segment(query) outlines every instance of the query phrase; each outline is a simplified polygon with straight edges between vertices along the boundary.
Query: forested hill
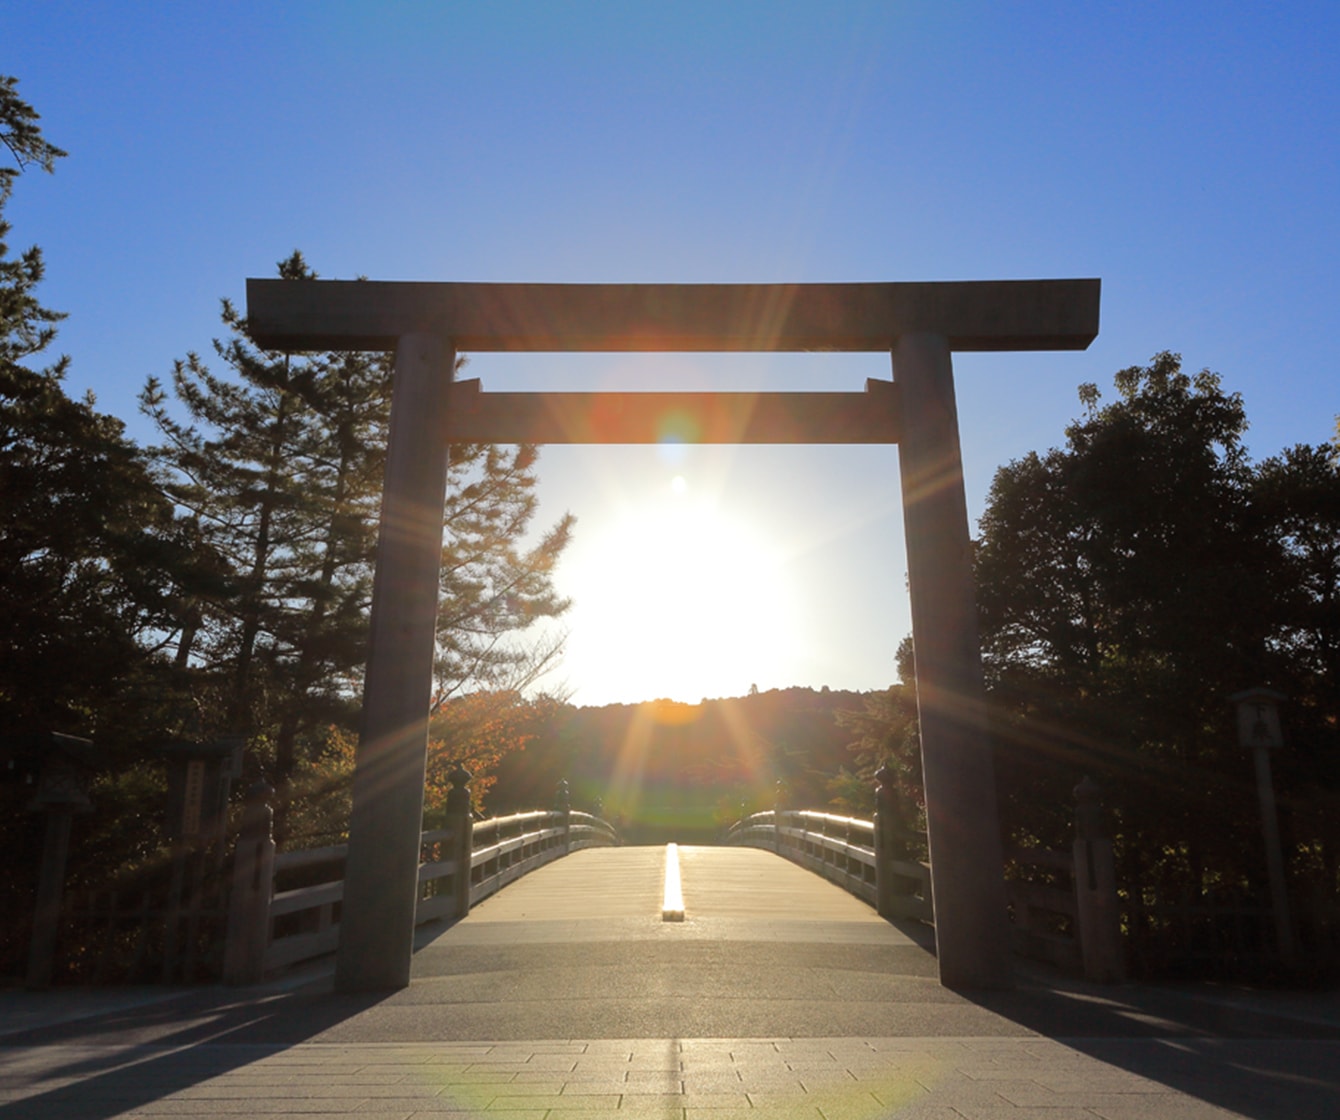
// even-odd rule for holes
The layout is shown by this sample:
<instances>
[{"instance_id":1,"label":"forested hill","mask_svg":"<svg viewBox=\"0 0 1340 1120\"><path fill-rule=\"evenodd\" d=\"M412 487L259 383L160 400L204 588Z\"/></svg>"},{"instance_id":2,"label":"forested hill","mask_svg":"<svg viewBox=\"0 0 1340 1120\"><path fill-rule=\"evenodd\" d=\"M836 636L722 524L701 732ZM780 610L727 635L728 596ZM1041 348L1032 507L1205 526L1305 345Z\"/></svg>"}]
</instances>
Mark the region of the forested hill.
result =
<instances>
[{"instance_id":1,"label":"forested hill","mask_svg":"<svg viewBox=\"0 0 1340 1120\"><path fill-rule=\"evenodd\" d=\"M842 768L851 768L852 729L838 725L837 711L864 711L864 693L795 687L688 705L668 700L598 707L549 706L532 727L533 736L523 749L505 757L498 768L498 781L488 798L488 809L496 814L551 803L558 781L569 781L574 808L599 810L632 830L634 839L659 839L671 832L691 841L747 811L772 807L780 780L788 803L818 808L832 797L829 784Z\"/></svg>"}]
</instances>

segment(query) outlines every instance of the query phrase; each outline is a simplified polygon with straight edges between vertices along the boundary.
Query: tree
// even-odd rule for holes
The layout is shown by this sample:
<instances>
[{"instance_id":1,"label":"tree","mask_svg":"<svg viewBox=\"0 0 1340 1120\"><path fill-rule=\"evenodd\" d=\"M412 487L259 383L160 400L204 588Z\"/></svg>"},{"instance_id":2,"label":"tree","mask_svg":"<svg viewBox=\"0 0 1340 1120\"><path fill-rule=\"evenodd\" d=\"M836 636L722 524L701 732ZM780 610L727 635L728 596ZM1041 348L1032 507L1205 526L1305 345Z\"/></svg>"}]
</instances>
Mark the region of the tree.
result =
<instances>
[{"instance_id":1,"label":"tree","mask_svg":"<svg viewBox=\"0 0 1340 1120\"><path fill-rule=\"evenodd\" d=\"M212 690L211 717L219 727L245 732L280 794L275 831L286 837L289 800L305 793L294 786L295 774L343 773L309 763L352 735L366 654L367 621L390 408L391 366L387 355L348 353L293 356L260 350L250 340L244 318L225 300L222 320L232 336L213 345L229 373L216 375L196 353L174 364L171 395L152 377L140 401L165 438L155 453L163 488L228 565L226 593L197 603L176 634L177 656L194 664L203 687ZM533 640L530 623L562 615L567 605L553 590L550 576L570 533L572 518L563 518L530 549L523 546L534 512L535 448L453 447L446 504L434 711L461 694L480 690L511 696L527 685L557 653L558 643ZM316 278L297 251L279 264L280 279Z\"/></svg>"},{"instance_id":2,"label":"tree","mask_svg":"<svg viewBox=\"0 0 1340 1120\"><path fill-rule=\"evenodd\" d=\"M1080 389L1086 415L1066 429L1067 447L1013 461L996 474L981 523L976 558L984 657L996 712L1005 819L1016 839L1061 844L1069 837L1072 787L1085 772L1094 772L1121 816L1125 881L1155 885L1171 876L1198 889L1215 877L1240 877L1253 843L1249 777L1236 750L1227 695L1251 684L1269 683L1267 648L1272 547L1250 498L1252 475L1241 439L1247 423L1239 396L1225 393L1215 373L1184 374L1178 356L1167 352L1116 374L1117 400L1104 405L1095 386Z\"/></svg>"},{"instance_id":3,"label":"tree","mask_svg":"<svg viewBox=\"0 0 1340 1120\"><path fill-rule=\"evenodd\" d=\"M1254 477L1253 498L1268 537L1277 547L1269 572L1273 606L1267 640L1271 683L1286 696L1287 748L1274 756L1277 783L1287 796L1280 815L1300 860L1313 865L1303 868L1334 888L1340 876L1340 463L1330 445L1298 445L1262 463Z\"/></svg>"},{"instance_id":4,"label":"tree","mask_svg":"<svg viewBox=\"0 0 1340 1120\"><path fill-rule=\"evenodd\" d=\"M562 650L562 637L537 638L530 627L539 620L560 618L571 604L557 595L552 583L552 573L570 538L576 518L566 513L530 548L523 547L536 510L536 447L527 444L511 448L479 444L455 445L450 451L437 629L435 710L455 695L476 690L520 694L551 666Z\"/></svg>"},{"instance_id":5,"label":"tree","mask_svg":"<svg viewBox=\"0 0 1340 1120\"><path fill-rule=\"evenodd\" d=\"M274 678L265 679L260 661L277 670L279 647L291 634L293 618L313 588L304 582L316 578L309 553L319 548L322 462L318 415L308 398L314 385L329 369L324 363L256 352L245 337L242 316L225 300L222 318L235 337L214 343L215 352L233 370L234 378L216 377L194 352L173 365L173 393L190 418L183 424L172 415L167 394L155 377L147 380L140 405L166 439L154 452L164 491L225 561L230 581L212 603L198 604L177 635L177 658L195 662L216 680L223 696L212 718L228 730L268 723ZM312 276L298 253L280 264L280 277L298 279Z\"/></svg>"},{"instance_id":6,"label":"tree","mask_svg":"<svg viewBox=\"0 0 1340 1120\"><path fill-rule=\"evenodd\" d=\"M842 769L830 783L834 805L867 816L875 810L875 773L886 764L893 773L895 802L897 806L899 840L906 856L925 857L924 796L916 689L913 640L909 634L899 645L896 655L898 681L887 689L866 695L862 711L837 710L837 723L855 736L848 746L854 770Z\"/></svg>"},{"instance_id":7,"label":"tree","mask_svg":"<svg viewBox=\"0 0 1340 1120\"><path fill-rule=\"evenodd\" d=\"M160 644L182 596L198 583L191 536L156 490L143 459L118 420L97 411L91 398L73 401L63 389L69 358L43 359L63 315L44 307L36 293L44 272L40 248L11 257L6 243L11 227L2 214L24 169L51 170L65 153L42 137L38 114L18 96L16 78L0 76L0 139L14 166L0 166L0 735L55 731L95 737L102 766L106 771L127 771L142 754L147 732L170 702L176 684ZM9 859L8 873L0 877L0 969L14 962L27 937L26 918L41 841L36 817L24 811L32 789L8 786L0 790L0 840ZM145 798L132 783L110 783L97 796L102 818L95 854L114 866L128 853L154 846L154 830L138 833L117 810Z\"/></svg>"},{"instance_id":8,"label":"tree","mask_svg":"<svg viewBox=\"0 0 1340 1120\"><path fill-rule=\"evenodd\" d=\"M50 172L65 153L42 137L36 112L17 95L15 78L0 76L0 139L18 166L0 168L0 501L0 573L0 722L5 730L57 730L86 735L96 731L102 744L134 738L139 724L127 701L139 677L156 675L162 666L155 659L157 639L188 576L183 565L191 545L152 485L143 459L118 420L95 411L93 400L73 401L61 385L70 361L64 356L42 367L30 364L53 342L61 315L42 306L35 291L43 276L42 255L37 246L12 259L4 242L11 228L1 215L21 171L33 166Z\"/></svg>"},{"instance_id":9,"label":"tree","mask_svg":"<svg viewBox=\"0 0 1340 1120\"><path fill-rule=\"evenodd\" d=\"M21 369L20 363L45 349L55 337L55 324L64 316L43 307L34 293L43 276L44 268L40 248L33 246L17 259L9 259L4 240L12 228L2 215L20 173L33 164L52 174L56 160L68 154L46 141L38 127L39 115L17 95L17 78L0 75L0 139L18 166L0 168L0 371L4 374L6 393L18 393L35 374ZM47 377L33 386L60 378L69 361L63 358L43 372Z\"/></svg>"},{"instance_id":10,"label":"tree","mask_svg":"<svg viewBox=\"0 0 1340 1120\"><path fill-rule=\"evenodd\" d=\"M288 836L289 803L296 797L327 796L324 783L340 770L317 764L347 741L353 724L360 668L365 659L367 609L384 454L383 439L389 407L390 367L384 355L342 354L292 357L258 350L250 343L242 315L225 299L221 318L233 335L213 346L232 376L217 376L194 352L173 366L173 394L188 420L177 421L164 388L151 377L141 396L141 406L165 437L155 456L164 490L223 560L228 574L217 595L194 601L176 633L177 661L191 666L210 731L244 732L280 794L275 823L280 839ZM316 276L297 251L278 265L281 279L308 279ZM294 785L300 769L309 780Z\"/></svg>"}]
</instances>

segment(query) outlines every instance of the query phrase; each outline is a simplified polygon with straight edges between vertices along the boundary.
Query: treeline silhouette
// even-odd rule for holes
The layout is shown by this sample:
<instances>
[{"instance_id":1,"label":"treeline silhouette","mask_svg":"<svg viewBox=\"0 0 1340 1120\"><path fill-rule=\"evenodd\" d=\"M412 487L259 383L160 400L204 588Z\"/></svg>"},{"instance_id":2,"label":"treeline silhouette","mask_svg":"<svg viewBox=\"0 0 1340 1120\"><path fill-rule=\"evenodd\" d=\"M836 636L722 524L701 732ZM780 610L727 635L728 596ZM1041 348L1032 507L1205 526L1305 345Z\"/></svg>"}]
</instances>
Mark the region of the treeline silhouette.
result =
<instances>
[{"instance_id":1,"label":"treeline silhouette","mask_svg":"<svg viewBox=\"0 0 1340 1120\"><path fill-rule=\"evenodd\" d=\"M492 813L551 804L559 781L568 781L573 807L599 811L620 827L629 842L705 842L743 814L774 806L779 796L787 806L827 806L836 795L833 777L851 765L851 731L838 723L839 714L863 711L865 697L858 692L796 687L689 704L665 700L587 708L555 703L538 705L524 748L502 757L487 804Z\"/></svg>"}]
</instances>

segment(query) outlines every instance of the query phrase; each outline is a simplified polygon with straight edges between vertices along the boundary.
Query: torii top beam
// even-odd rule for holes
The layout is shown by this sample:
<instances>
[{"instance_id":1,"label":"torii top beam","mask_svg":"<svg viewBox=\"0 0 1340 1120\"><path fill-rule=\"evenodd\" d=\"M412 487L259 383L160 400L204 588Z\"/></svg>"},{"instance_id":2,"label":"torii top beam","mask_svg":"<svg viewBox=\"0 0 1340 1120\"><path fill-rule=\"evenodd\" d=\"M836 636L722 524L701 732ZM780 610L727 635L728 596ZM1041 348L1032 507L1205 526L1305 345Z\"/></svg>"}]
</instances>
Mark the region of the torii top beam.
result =
<instances>
[{"instance_id":1,"label":"torii top beam","mask_svg":"<svg viewBox=\"0 0 1340 1120\"><path fill-rule=\"evenodd\" d=\"M1099 331L1099 279L892 283L774 284L543 284L289 280L247 280L247 320L253 339L263 347L276 350L392 350L403 335L419 332L435 333L464 352L507 351L891 351L900 336L924 333L944 336L954 351L1083 350Z\"/></svg>"}]
</instances>

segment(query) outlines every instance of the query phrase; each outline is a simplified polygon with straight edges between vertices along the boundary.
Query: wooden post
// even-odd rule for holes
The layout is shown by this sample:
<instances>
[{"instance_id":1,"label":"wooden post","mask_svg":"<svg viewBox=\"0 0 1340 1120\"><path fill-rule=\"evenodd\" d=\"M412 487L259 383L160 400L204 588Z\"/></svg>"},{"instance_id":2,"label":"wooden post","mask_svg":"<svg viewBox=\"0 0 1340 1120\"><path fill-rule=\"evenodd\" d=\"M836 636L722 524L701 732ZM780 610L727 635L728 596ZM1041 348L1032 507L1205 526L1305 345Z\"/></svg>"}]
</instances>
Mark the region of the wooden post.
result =
<instances>
[{"instance_id":1,"label":"wooden post","mask_svg":"<svg viewBox=\"0 0 1340 1120\"><path fill-rule=\"evenodd\" d=\"M453 887L456 904L456 918L460 920L469 914L471 903L472 860L473 846L473 812L468 784L472 775L462 767L458 765L448 776L453 785L447 796L446 812L452 837L452 857L456 866Z\"/></svg>"},{"instance_id":2,"label":"wooden post","mask_svg":"<svg viewBox=\"0 0 1340 1120\"><path fill-rule=\"evenodd\" d=\"M558 783L555 802L555 810L561 814L561 825L563 832L563 837L561 843L564 854L569 854L571 850L571 799L569 783L565 778Z\"/></svg>"},{"instance_id":3,"label":"wooden post","mask_svg":"<svg viewBox=\"0 0 1340 1120\"><path fill-rule=\"evenodd\" d=\"M88 812L91 807L85 789L93 747L89 741L59 734L45 733L33 739L43 754L37 790L28 807L29 811L45 812L45 830L25 981L29 989L44 989L51 984L61 916L71 828L74 814Z\"/></svg>"},{"instance_id":4,"label":"wooden post","mask_svg":"<svg viewBox=\"0 0 1340 1120\"><path fill-rule=\"evenodd\" d=\"M49 988L52 978L56 940L58 935L73 812L69 807L55 806L46 811L45 831L36 902L29 947L26 987L35 990Z\"/></svg>"},{"instance_id":5,"label":"wooden post","mask_svg":"<svg viewBox=\"0 0 1340 1120\"><path fill-rule=\"evenodd\" d=\"M1282 850L1268 748L1258 744L1253 751L1256 780L1276 936L1277 949L1281 959L1287 965L1294 964L1295 950Z\"/></svg>"},{"instance_id":6,"label":"wooden post","mask_svg":"<svg viewBox=\"0 0 1340 1120\"><path fill-rule=\"evenodd\" d=\"M934 334L904 334L891 355L903 413L899 458L904 516L938 963L941 983L950 988L985 989L1012 985L1002 854L992 748L987 734L977 617L950 350L946 337Z\"/></svg>"},{"instance_id":7,"label":"wooden post","mask_svg":"<svg viewBox=\"0 0 1340 1120\"><path fill-rule=\"evenodd\" d=\"M897 855L897 828L895 792L893 782L896 773L885 762L874 775L877 782L874 824L875 862L877 913L886 920L899 917L894 899L897 893L897 881L892 864Z\"/></svg>"},{"instance_id":8,"label":"wooden post","mask_svg":"<svg viewBox=\"0 0 1340 1120\"><path fill-rule=\"evenodd\" d=\"M432 334L419 333L402 336L397 349L390 432L373 595L370 644L359 745L357 750L340 941L336 961L335 986L341 992L376 991L408 985L418 889L422 811L448 456L443 434L456 355L450 344Z\"/></svg>"},{"instance_id":9,"label":"wooden post","mask_svg":"<svg viewBox=\"0 0 1340 1120\"><path fill-rule=\"evenodd\" d=\"M1296 946L1291 921L1284 860L1278 825L1277 810L1268 751L1283 747L1284 742L1278 704L1286 699L1285 694L1256 686L1229 697L1237 705L1239 744L1253 751L1257 790L1262 822L1262 829L1278 952L1285 966L1295 963Z\"/></svg>"},{"instance_id":10,"label":"wooden post","mask_svg":"<svg viewBox=\"0 0 1340 1120\"><path fill-rule=\"evenodd\" d=\"M273 894L275 843L272 836L274 813L268 801L275 791L266 783L260 781L248 791L241 831L234 854L230 887L228 918L222 980L227 985L258 984L264 977L264 962L270 935L270 905Z\"/></svg>"},{"instance_id":11,"label":"wooden post","mask_svg":"<svg viewBox=\"0 0 1340 1120\"><path fill-rule=\"evenodd\" d=\"M1125 971L1112 841L1104 835L1099 787L1088 776L1073 790L1076 801L1076 838L1073 845L1074 881L1077 909L1077 933L1086 980L1102 983L1118 983L1124 979Z\"/></svg>"}]
</instances>

